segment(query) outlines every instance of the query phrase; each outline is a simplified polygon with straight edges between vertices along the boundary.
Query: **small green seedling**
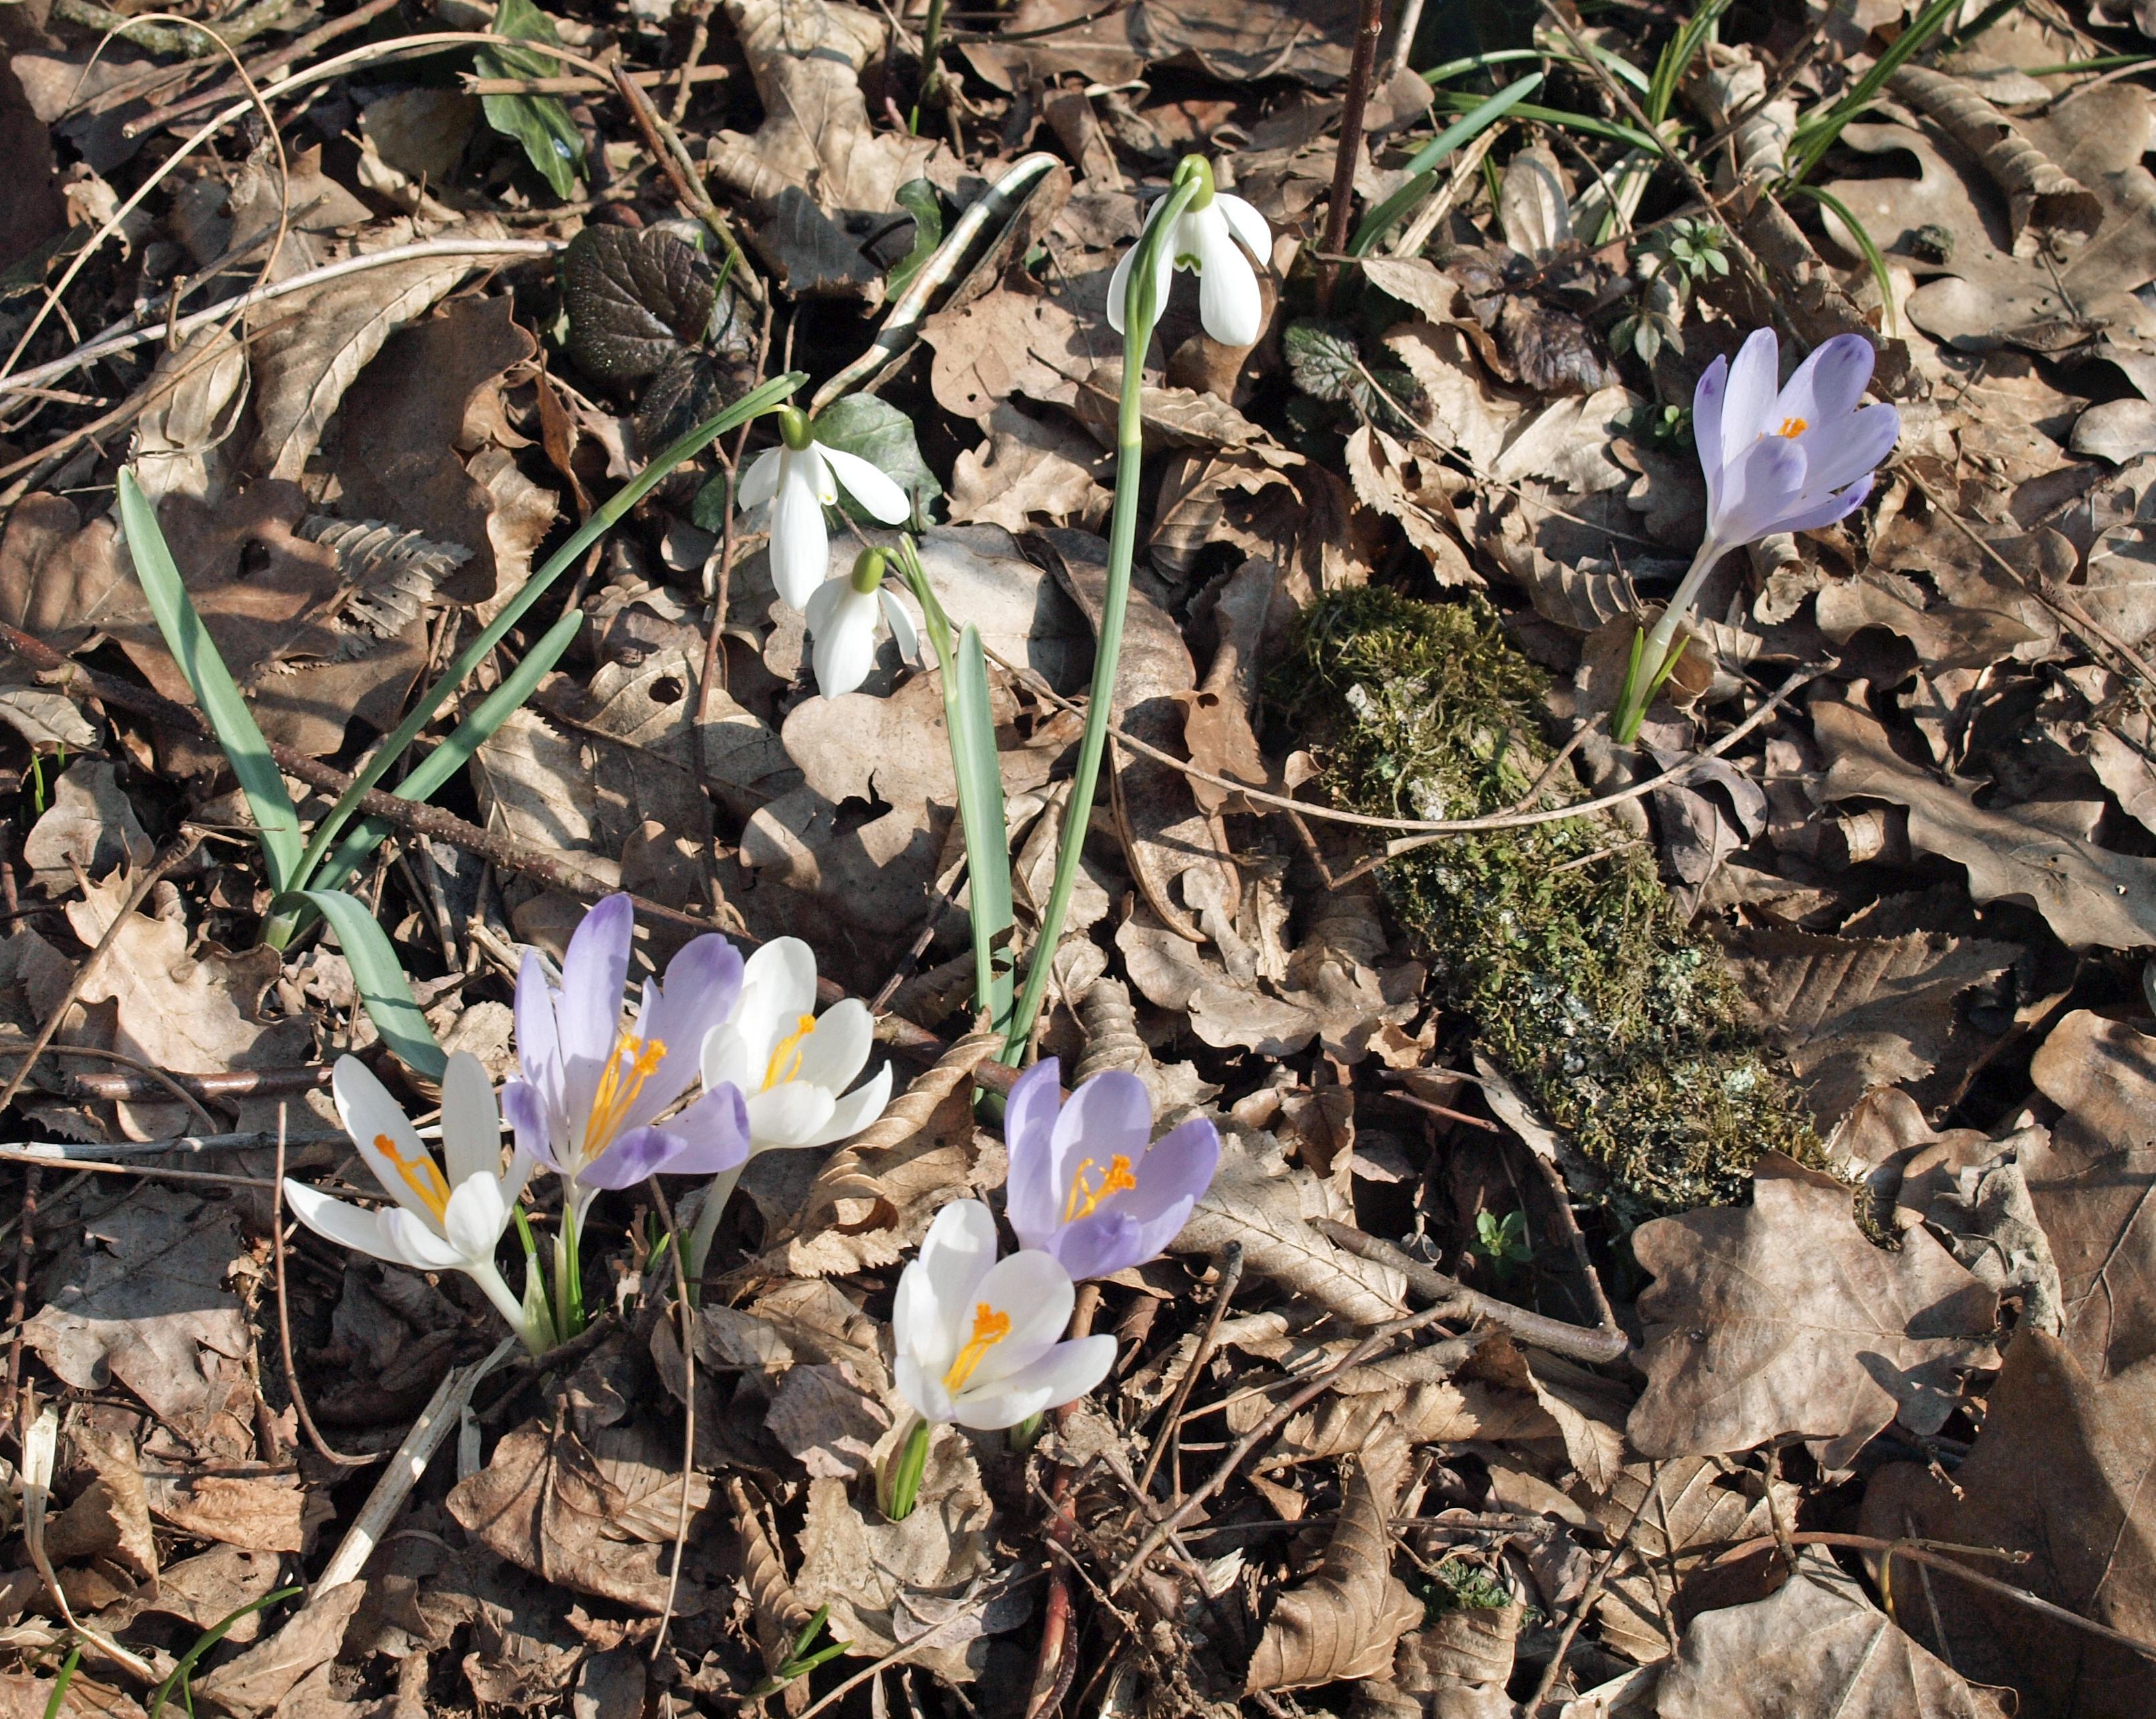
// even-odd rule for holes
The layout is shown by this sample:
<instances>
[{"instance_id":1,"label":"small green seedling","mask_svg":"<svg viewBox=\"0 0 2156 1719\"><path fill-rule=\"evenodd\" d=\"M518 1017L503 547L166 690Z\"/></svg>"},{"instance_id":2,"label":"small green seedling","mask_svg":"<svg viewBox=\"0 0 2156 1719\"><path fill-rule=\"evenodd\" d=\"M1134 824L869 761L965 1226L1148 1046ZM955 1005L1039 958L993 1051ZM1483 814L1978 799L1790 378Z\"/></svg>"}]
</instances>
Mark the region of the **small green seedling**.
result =
<instances>
[{"instance_id":1,"label":"small green seedling","mask_svg":"<svg viewBox=\"0 0 2156 1719\"><path fill-rule=\"evenodd\" d=\"M783 1690L788 1683L813 1671L816 1667L846 1651L852 1643L835 1640L811 1653L810 1646L827 1623L829 1605L819 1608L795 1639L787 1657L773 1673L747 1691L747 1700L759 1701Z\"/></svg>"},{"instance_id":2,"label":"small green seedling","mask_svg":"<svg viewBox=\"0 0 2156 1719\"><path fill-rule=\"evenodd\" d=\"M1524 1214L1517 1209L1500 1219L1486 1209L1476 1214L1476 1237L1471 1249L1489 1260L1500 1283L1510 1280L1518 1265L1531 1261L1533 1251L1526 1242Z\"/></svg>"}]
</instances>

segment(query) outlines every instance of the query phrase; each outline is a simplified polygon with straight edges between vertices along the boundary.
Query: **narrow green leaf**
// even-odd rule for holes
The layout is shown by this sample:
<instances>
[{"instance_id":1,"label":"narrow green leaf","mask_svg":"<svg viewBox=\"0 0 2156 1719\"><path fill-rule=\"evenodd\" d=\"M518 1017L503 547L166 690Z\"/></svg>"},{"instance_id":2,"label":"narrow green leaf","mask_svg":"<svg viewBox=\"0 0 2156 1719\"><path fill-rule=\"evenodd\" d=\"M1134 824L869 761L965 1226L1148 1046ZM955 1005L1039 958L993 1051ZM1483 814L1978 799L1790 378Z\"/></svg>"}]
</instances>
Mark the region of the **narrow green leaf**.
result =
<instances>
[{"instance_id":1,"label":"narrow green leaf","mask_svg":"<svg viewBox=\"0 0 2156 1719\"><path fill-rule=\"evenodd\" d=\"M316 830L291 882L303 885L313 878L322 859L351 821L364 791L377 785L470 673L561 575L673 470L725 434L786 399L807 378L803 372L789 372L767 382L665 449L639 474L598 509L530 578L487 627L459 655L442 678L417 700L403 721L377 749Z\"/></svg>"},{"instance_id":2,"label":"narrow green leaf","mask_svg":"<svg viewBox=\"0 0 2156 1719\"><path fill-rule=\"evenodd\" d=\"M582 630L585 617L581 610L572 608L554 624L504 680L483 698L456 730L389 791L397 797L423 803L460 770L519 706L525 703ZM319 882L339 889L389 831L388 823L371 816L353 825L318 872Z\"/></svg>"},{"instance_id":3,"label":"narrow green leaf","mask_svg":"<svg viewBox=\"0 0 2156 1719\"><path fill-rule=\"evenodd\" d=\"M1366 255L1381 236L1429 193L1435 185L1435 168L1457 148L1486 130L1542 85L1543 75L1538 72L1517 82L1479 105L1419 151L1409 164L1409 180L1364 218L1348 248L1351 254Z\"/></svg>"},{"instance_id":4,"label":"narrow green leaf","mask_svg":"<svg viewBox=\"0 0 2156 1719\"><path fill-rule=\"evenodd\" d=\"M583 140L560 97L543 95L490 95L481 98L484 115L492 130L522 142L529 159L559 198L568 198L585 152ZM480 75L490 78L547 77L558 74L562 67L552 56L495 45L475 49L475 66ZM501 0L490 30L493 34L560 44L554 21L528 0Z\"/></svg>"},{"instance_id":5,"label":"narrow green leaf","mask_svg":"<svg viewBox=\"0 0 2156 1719\"><path fill-rule=\"evenodd\" d=\"M385 1043L410 1069L425 1076L439 1078L447 1061L414 998L407 977L387 933L364 903L343 890L315 889L287 892L271 905L273 913L305 906L321 914L335 934L352 972L361 1001Z\"/></svg>"},{"instance_id":6,"label":"narrow green leaf","mask_svg":"<svg viewBox=\"0 0 2156 1719\"><path fill-rule=\"evenodd\" d=\"M1869 232L1842 200L1817 187L1797 183L1788 189L1819 203L1839 220L1864 257L1881 293L1882 312L1882 333L1892 338L1897 333L1892 283L1885 259Z\"/></svg>"},{"instance_id":7,"label":"narrow green leaf","mask_svg":"<svg viewBox=\"0 0 2156 1719\"><path fill-rule=\"evenodd\" d=\"M1785 183L1794 185L1804 180L1835 142L1846 126L1871 105L1893 72L1926 46L1961 7L1961 0L1931 0L1918 16L1824 115L1810 115L1799 123L1788 155L1789 162Z\"/></svg>"},{"instance_id":8,"label":"narrow green leaf","mask_svg":"<svg viewBox=\"0 0 2156 1719\"><path fill-rule=\"evenodd\" d=\"M303 860L298 816L267 744L191 601L157 521L155 511L130 470L122 469L118 478L119 509L137 577L167 644L228 757L256 821L272 890L286 889Z\"/></svg>"},{"instance_id":9,"label":"narrow green leaf","mask_svg":"<svg viewBox=\"0 0 2156 1719\"><path fill-rule=\"evenodd\" d=\"M146 1719L157 1719L177 1682L185 1692L190 1671L203 1655L218 1643L240 1619L304 1592L303 1588L294 1586L279 1589L238 1608L203 1633L180 1660L155 1693Z\"/></svg>"},{"instance_id":10,"label":"narrow green leaf","mask_svg":"<svg viewBox=\"0 0 2156 1719\"><path fill-rule=\"evenodd\" d=\"M968 624L959 638L951 706L952 749L967 848L970 907L977 978L977 1006L988 1008L994 1028L1008 1031L1014 998L1013 971L1009 957L997 961L998 946L1006 943L1014 922L1012 888L1001 778L982 639L976 625Z\"/></svg>"}]
</instances>

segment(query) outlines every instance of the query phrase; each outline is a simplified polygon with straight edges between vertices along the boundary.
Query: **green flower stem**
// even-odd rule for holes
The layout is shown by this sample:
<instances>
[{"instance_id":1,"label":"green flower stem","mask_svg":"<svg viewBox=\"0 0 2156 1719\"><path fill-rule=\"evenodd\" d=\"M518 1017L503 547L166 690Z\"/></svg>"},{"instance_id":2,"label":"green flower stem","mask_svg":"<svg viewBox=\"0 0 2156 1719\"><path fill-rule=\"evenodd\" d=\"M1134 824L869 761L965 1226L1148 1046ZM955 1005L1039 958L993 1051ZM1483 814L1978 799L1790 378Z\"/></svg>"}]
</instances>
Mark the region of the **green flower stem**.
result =
<instances>
[{"instance_id":1,"label":"green flower stem","mask_svg":"<svg viewBox=\"0 0 2156 1719\"><path fill-rule=\"evenodd\" d=\"M1649 707L1683 656L1685 645L1676 640L1677 630L1707 577L1727 547L1710 536L1701 547L1654 629L1635 638L1633 655L1612 716L1612 735L1620 744L1630 745L1635 739Z\"/></svg>"},{"instance_id":2,"label":"green flower stem","mask_svg":"<svg viewBox=\"0 0 2156 1719\"><path fill-rule=\"evenodd\" d=\"M1032 1028L1044 999L1052 961L1075 885L1103 757L1132 577L1142 458L1142 392L1143 361L1160 308L1157 290L1158 259L1182 214L1212 182L1203 159L1185 157L1164 209L1148 224L1129 273L1125 304L1125 350L1118 424L1118 472L1111 519L1106 586L1086 720L1071 793L1065 810L1056 870L1022 994L999 1060L1016 1067L1030 1041Z\"/></svg>"},{"instance_id":3,"label":"green flower stem","mask_svg":"<svg viewBox=\"0 0 2156 1719\"><path fill-rule=\"evenodd\" d=\"M931 0L924 29L921 81L916 102L908 118L908 132L918 136L921 112L932 90L937 74L937 64L945 8L945 0Z\"/></svg>"},{"instance_id":4,"label":"green flower stem","mask_svg":"<svg viewBox=\"0 0 2156 1719\"><path fill-rule=\"evenodd\" d=\"M580 1240L575 1202L567 1183L555 1252L555 1324L557 1340L565 1342L582 1333L586 1325L580 1270Z\"/></svg>"},{"instance_id":5,"label":"green flower stem","mask_svg":"<svg viewBox=\"0 0 2156 1719\"><path fill-rule=\"evenodd\" d=\"M906 1437L879 1475L878 1505L887 1520L895 1522L904 1520L915 1509L933 1428L932 1422L916 1417Z\"/></svg>"}]
</instances>

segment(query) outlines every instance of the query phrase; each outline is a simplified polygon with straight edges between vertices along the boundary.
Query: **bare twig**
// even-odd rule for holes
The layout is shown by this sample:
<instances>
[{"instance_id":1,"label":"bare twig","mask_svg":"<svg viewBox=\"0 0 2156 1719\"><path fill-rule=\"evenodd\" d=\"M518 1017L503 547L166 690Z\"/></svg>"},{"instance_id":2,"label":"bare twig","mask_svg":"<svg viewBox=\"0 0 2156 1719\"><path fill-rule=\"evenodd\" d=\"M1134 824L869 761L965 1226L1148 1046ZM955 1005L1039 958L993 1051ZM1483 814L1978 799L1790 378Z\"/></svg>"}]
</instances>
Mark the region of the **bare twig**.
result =
<instances>
[{"instance_id":1,"label":"bare twig","mask_svg":"<svg viewBox=\"0 0 2156 1719\"><path fill-rule=\"evenodd\" d=\"M62 1074L72 1091L102 1100L157 1099L160 1089L179 1100L212 1134L218 1131L218 1121L203 1106L197 1095L182 1084L180 1077L121 1053L72 1045L52 1044L39 1052L0 1041L0 1055L22 1054L27 1065L40 1054L57 1060L64 1057L85 1057L123 1064L139 1071L141 1079L131 1080L124 1076L113 1077Z\"/></svg>"},{"instance_id":2,"label":"bare twig","mask_svg":"<svg viewBox=\"0 0 2156 1719\"><path fill-rule=\"evenodd\" d=\"M1169 1404L1161 1430L1157 1435L1137 1487L1142 1496L1147 1496L1163 1454L1179 1434L1180 1417L1201 1370L1214 1350L1219 1326L1239 1284L1245 1260L1242 1244L1231 1241L1223 1251L1220 1262L1220 1279L1199 1342Z\"/></svg>"},{"instance_id":3,"label":"bare twig","mask_svg":"<svg viewBox=\"0 0 2156 1719\"><path fill-rule=\"evenodd\" d=\"M666 1598L649 1657L654 1664L660 1659L675 1603L688 1533L691 1485L695 1474L696 1404L695 1337L680 1239L670 1205L656 1175L647 1179L647 1187L668 1233L681 1337L681 1354L684 1370L683 1398L685 1408L684 1457L671 1568L669 1573Z\"/></svg>"},{"instance_id":4,"label":"bare twig","mask_svg":"<svg viewBox=\"0 0 2156 1719\"><path fill-rule=\"evenodd\" d=\"M1589 1251L1587 1242L1578 1220L1563 1173L1553 1159L1530 1147L1527 1150L1553 1198L1559 1216L1559 1226L1565 1233L1579 1271L1586 1284L1601 1330L1620 1333L1620 1327Z\"/></svg>"},{"instance_id":5,"label":"bare twig","mask_svg":"<svg viewBox=\"0 0 2156 1719\"><path fill-rule=\"evenodd\" d=\"M303 1393L294 1362L289 1316L286 1266L286 1240L283 1223L282 1198L287 1141L287 1106L280 1102L273 1190L271 1236L275 1261L275 1284L281 1352L286 1386L300 1424L320 1455L334 1465L354 1468L370 1465L381 1460L385 1452L357 1456L341 1454L328 1444L315 1423Z\"/></svg>"},{"instance_id":6,"label":"bare twig","mask_svg":"<svg viewBox=\"0 0 2156 1719\"><path fill-rule=\"evenodd\" d=\"M326 23L246 67L247 76L257 80L316 51L329 42L363 26L396 8L401 0L367 0L351 12ZM246 85L236 76L208 90L186 97L169 105L153 108L121 126L122 136L130 139L186 118L204 108L244 95Z\"/></svg>"},{"instance_id":7,"label":"bare twig","mask_svg":"<svg viewBox=\"0 0 2156 1719\"><path fill-rule=\"evenodd\" d=\"M1554 1651L1535 1690L1521 1710L1527 1719L1537 1719L1563 1667L1568 1654L1583 1622L1600 1597L1610 1573L1628 1549L1646 1506L1659 1492L1659 1464L1651 1468L1650 1486L1631 1512L1622 1533L1601 1559L1568 1619Z\"/></svg>"},{"instance_id":8,"label":"bare twig","mask_svg":"<svg viewBox=\"0 0 2156 1719\"><path fill-rule=\"evenodd\" d=\"M759 307L767 306L767 294L727 221L703 187L700 171L670 124L658 114L641 87L624 71L617 68L613 72L616 86L644 134L646 143L674 186L679 198L706 226L732 256L735 266L729 282Z\"/></svg>"},{"instance_id":9,"label":"bare twig","mask_svg":"<svg viewBox=\"0 0 2156 1719\"><path fill-rule=\"evenodd\" d=\"M1376 66L1378 49L1383 26L1383 0L1361 0L1358 25L1340 119L1341 130L1322 246L1326 254L1335 256L1346 250L1353 212L1355 167L1363 152L1363 124ZM1327 309L1339 274L1337 264L1322 263L1317 287L1317 300L1321 315Z\"/></svg>"}]
</instances>

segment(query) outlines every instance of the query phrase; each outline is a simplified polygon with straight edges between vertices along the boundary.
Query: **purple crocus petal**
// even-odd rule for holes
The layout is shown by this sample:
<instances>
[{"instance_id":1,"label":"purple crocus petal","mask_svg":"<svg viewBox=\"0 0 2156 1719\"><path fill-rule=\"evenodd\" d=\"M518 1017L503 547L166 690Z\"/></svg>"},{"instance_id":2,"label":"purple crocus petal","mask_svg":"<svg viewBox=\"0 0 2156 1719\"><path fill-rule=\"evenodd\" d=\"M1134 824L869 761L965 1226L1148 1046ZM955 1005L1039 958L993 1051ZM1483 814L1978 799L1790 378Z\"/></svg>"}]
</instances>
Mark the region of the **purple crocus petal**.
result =
<instances>
[{"instance_id":1,"label":"purple crocus petal","mask_svg":"<svg viewBox=\"0 0 2156 1719\"><path fill-rule=\"evenodd\" d=\"M1099 1186L1115 1157L1121 1156L1134 1166L1143 1154L1152 1131L1151 1099L1140 1079L1126 1070L1111 1070L1081 1084L1063 1107L1052 1131L1051 1189L1059 1217L1071 1208L1074 1179L1083 1170L1093 1186ZM1086 1203L1082 1193L1076 1203Z\"/></svg>"},{"instance_id":2,"label":"purple crocus petal","mask_svg":"<svg viewBox=\"0 0 2156 1719\"><path fill-rule=\"evenodd\" d=\"M552 1123L554 1120L539 1089L527 1080L513 1079L505 1084L501 1098L503 1113L512 1127L518 1151L557 1173L565 1173L553 1151Z\"/></svg>"},{"instance_id":3,"label":"purple crocus petal","mask_svg":"<svg viewBox=\"0 0 2156 1719\"><path fill-rule=\"evenodd\" d=\"M1719 457L1725 469L1733 467L1748 449L1779 426L1773 414L1779 395L1778 376L1779 357L1776 338L1771 328L1760 328L1747 339L1730 367L1722 416Z\"/></svg>"},{"instance_id":4,"label":"purple crocus petal","mask_svg":"<svg viewBox=\"0 0 2156 1719\"><path fill-rule=\"evenodd\" d=\"M1016 1080L1006 1101L1004 1127L1009 1163L1006 1188L1007 1214L1023 1248L1047 1248L1060 1217L1063 1197L1055 1177L1053 1135L1061 1102L1059 1059L1050 1056L1041 1060Z\"/></svg>"},{"instance_id":5,"label":"purple crocus petal","mask_svg":"<svg viewBox=\"0 0 2156 1719\"><path fill-rule=\"evenodd\" d=\"M741 956L722 936L709 934L692 939L669 963L662 986L646 991L649 1000L637 1023L639 1034L665 1046L665 1054L644 1085L631 1112L631 1126L669 1106L697 1078L701 1047L707 1034L729 1017L740 994L743 963Z\"/></svg>"},{"instance_id":6,"label":"purple crocus petal","mask_svg":"<svg viewBox=\"0 0 2156 1719\"><path fill-rule=\"evenodd\" d=\"M1804 360L1779 394L1776 410L1781 418L1799 418L1812 427L1834 423L1854 410L1871 378L1876 358L1871 341L1854 333L1837 336L1821 345Z\"/></svg>"},{"instance_id":7,"label":"purple crocus petal","mask_svg":"<svg viewBox=\"0 0 2156 1719\"><path fill-rule=\"evenodd\" d=\"M611 1057L619 1032L634 930L634 906L625 893L604 898L588 912L571 938L563 964L563 985L555 1008L564 1071L563 1101L567 1113L573 1118L588 1116L600 1076Z\"/></svg>"},{"instance_id":8,"label":"purple crocus petal","mask_svg":"<svg viewBox=\"0 0 2156 1719\"><path fill-rule=\"evenodd\" d=\"M1727 358L1717 356L1701 376L1696 387L1693 406L1694 438L1707 490L1707 511L1710 523L1718 516L1722 507L1722 418L1729 367Z\"/></svg>"},{"instance_id":9,"label":"purple crocus petal","mask_svg":"<svg viewBox=\"0 0 2156 1719\"><path fill-rule=\"evenodd\" d=\"M1180 1125L1149 1149L1136 1167L1137 1187L1117 1193L1106 1205L1148 1224L1180 1203L1187 1218L1188 1208L1209 1186L1218 1165L1221 1146L1217 1131L1211 1121L1199 1117Z\"/></svg>"},{"instance_id":10,"label":"purple crocus petal","mask_svg":"<svg viewBox=\"0 0 2156 1719\"><path fill-rule=\"evenodd\" d=\"M654 1174L670 1172L683 1142L666 1130L647 1126L623 1131L598 1157L584 1167L575 1179L584 1188L612 1190L634 1186Z\"/></svg>"},{"instance_id":11,"label":"purple crocus petal","mask_svg":"<svg viewBox=\"0 0 2156 1719\"><path fill-rule=\"evenodd\" d=\"M723 1084L711 1090L665 1125L665 1131L676 1141L675 1152L668 1167L668 1173L713 1175L737 1167L749 1157L751 1140L747 1104L738 1087Z\"/></svg>"},{"instance_id":12,"label":"purple crocus petal","mask_svg":"<svg viewBox=\"0 0 2156 1719\"><path fill-rule=\"evenodd\" d=\"M1753 443L1725 473L1727 485L1722 516L1710 526L1717 539L1732 546L1753 541L1784 527L1779 521L1804 492L1807 464L1804 452L1793 439L1767 435Z\"/></svg>"},{"instance_id":13,"label":"purple crocus petal","mask_svg":"<svg viewBox=\"0 0 2156 1719\"><path fill-rule=\"evenodd\" d=\"M1157 1250L1147 1249L1143 1225L1128 1212L1100 1212L1071 1224L1056 1234L1047 1249L1075 1281L1108 1276L1142 1262Z\"/></svg>"},{"instance_id":14,"label":"purple crocus petal","mask_svg":"<svg viewBox=\"0 0 2156 1719\"><path fill-rule=\"evenodd\" d=\"M1868 473L1844 491L1826 496L1798 511L1791 513L1778 524L1776 529L1793 532L1818 531L1837 522L1861 506L1867 497L1875 479Z\"/></svg>"},{"instance_id":15,"label":"purple crocus petal","mask_svg":"<svg viewBox=\"0 0 2156 1719\"><path fill-rule=\"evenodd\" d=\"M554 998L542 959L536 950L526 950L515 988L514 1014L520 1068L525 1078L536 1088L543 1101L557 1110L562 1105L562 1067Z\"/></svg>"},{"instance_id":16,"label":"purple crocus petal","mask_svg":"<svg viewBox=\"0 0 2156 1719\"><path fill-rule=\"evenodd\" d=\"M1805 488L1807 500L1841 489L1873 470L1890 454L1901 431L1898 412L1892 404L1869 405L1839 422L1826 435L1815 433L1802 439L1807 459Z\"/></svg>"}]
</instances>

